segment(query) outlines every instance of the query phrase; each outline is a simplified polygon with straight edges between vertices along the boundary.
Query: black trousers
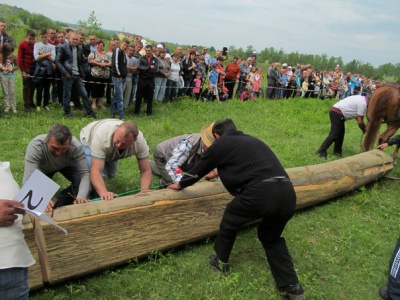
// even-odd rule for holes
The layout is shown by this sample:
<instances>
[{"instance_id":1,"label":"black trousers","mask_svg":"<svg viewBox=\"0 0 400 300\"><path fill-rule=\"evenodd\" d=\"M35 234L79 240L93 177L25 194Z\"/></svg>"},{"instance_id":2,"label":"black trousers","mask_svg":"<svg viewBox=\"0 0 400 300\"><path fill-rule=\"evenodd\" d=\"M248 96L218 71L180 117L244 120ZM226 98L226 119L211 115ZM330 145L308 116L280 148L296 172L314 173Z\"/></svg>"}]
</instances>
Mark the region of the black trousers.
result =
<instances>
[{"instance_id":1,"label":"black trousers","mask_svg":"<svg viewBox=\"0 0 400 300\"><path fill-rule=\"evenodd\" d=\"M392 255L390 261L389 267L388 286L388 293L391 299L399 299L400 295L400 274L399 270L400 264L400 237L399 237Z\"/></svg>"},{"instance_id":2,"label":"black trousers","mask_svg":"<svg viewBox=\"0 0 400 300\"><path fill-rule=\"evenodd\" d=\"M287 223L293 216L296 204L296 195L292 184L289 180L284 182L263 182L244 188L227 206L222 219L217 237L214 244L214 249L219 259L223 262L227 263L238 232L242 226L252 221L263 219L258 226L258 238L262 244L265 251L270 268L278 288L299 282L285 240L281 235Z\"/></svg>"},{"instance_id":3,"label":"black trousers","mask_svg":"<svg viewBox=\"0 0 400 300\"><path fill-rule=\"evenodd\" d=\"M137 90L135 106L134 113L136 114L140 113L140 109L142 101L142 98L147 104L146 114L150 115L153 113L152 108L153 102L153 98L155 86L154 78L140 78L140 75L139 77L138 86Z\"/></svg>"},{"instance_id":4,"label":"black trousers","mask_svg":"<svg viewBox=\"0 0 400 300\"><path fill-rule=\"evenodd\" d=\"M345 131L345 121L344 116L333 111L330 111L329 113L331 125L330 133L320 147L318 151L319 152L326 153L327 149L331 146L332 143L334 143L334 153L337 154L341 154L342 152L342 148L344 139Z\"/></svg>"},{"instance_id":5,"label":"black trousers","mask_svg":"<svg viewBox=\"0 0 400 300\"><path fill-rule=\"evenodd\" d=\"M276 88L277 84L274 82L268 82L268 85L266 89L267 98L270 99L276 98L275 97L276 92Z\"/></svg>"},{"instance_id":6,"label":"black trousers","mask_svg":"<svg viewBox=\"0 0 400 300\"><path fill-rule=\"evenodd\" d=\"M80 180L81 181L78 170L72 161L68 166L55 172L49 173L44 174L50 178L52 178L58 172L62 174L70 183L70 186L69 186L58 193L55 198L55 205L54 209L59 206L63 206L72 204L76 197L79 191Z\"/></svg>"},{"instance_id":7,"label":"black trousers","mask_svg":"<svg viewBox=\"0 0 400 300\"><path fill-rule=\"evenodd\" d=\"M232 99L234 95L233 94L234 87L236 82L236 79L225 79L225 86L228 90L228 99Z\"/></svg>"}]
</instances>

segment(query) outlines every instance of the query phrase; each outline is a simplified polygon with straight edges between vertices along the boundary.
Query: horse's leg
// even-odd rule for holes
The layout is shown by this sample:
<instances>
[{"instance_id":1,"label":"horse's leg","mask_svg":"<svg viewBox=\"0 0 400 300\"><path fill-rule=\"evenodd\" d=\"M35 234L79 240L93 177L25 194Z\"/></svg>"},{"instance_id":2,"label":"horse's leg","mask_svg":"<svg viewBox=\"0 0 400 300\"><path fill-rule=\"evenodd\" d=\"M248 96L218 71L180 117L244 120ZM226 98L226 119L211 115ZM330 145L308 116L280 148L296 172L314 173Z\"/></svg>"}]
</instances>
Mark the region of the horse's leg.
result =
<instances>
[{"instance_id":1,"label":"horse's leg","mask_svg":"<svg viewBox=\"0 0 400 300\"><path fill-rule=\"evenodd\" d=\"M388 125L387 129L379 136L379 141L378 139L379 144L386 143L389 139L391 137L395 134L398 129L398 126Z\"/></svg>"}]
</instances>

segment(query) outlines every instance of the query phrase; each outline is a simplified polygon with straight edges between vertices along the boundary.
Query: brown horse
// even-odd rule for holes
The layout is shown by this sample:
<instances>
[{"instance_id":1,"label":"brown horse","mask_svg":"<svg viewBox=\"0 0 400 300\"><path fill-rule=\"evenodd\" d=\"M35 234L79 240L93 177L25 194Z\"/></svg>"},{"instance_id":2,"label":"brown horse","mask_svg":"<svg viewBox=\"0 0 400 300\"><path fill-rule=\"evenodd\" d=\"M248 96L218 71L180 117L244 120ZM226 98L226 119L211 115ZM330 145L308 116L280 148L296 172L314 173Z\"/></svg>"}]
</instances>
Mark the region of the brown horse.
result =
<instances>
[{"instance_id":1,"label":"brown horse","mask_svg":"<svg viewBox=\"0 0 400 300\"><path fill-rule=\"evenodd\" d=\"M384 86L377 89L372 95L368 104L367 115L368 122L366 126L366 134L363 143L363 151L371 150L377 137L381 124L386 122L387 128L378 138L378 145L380 145L387 142L390 137L394 135L400 126L400 110L399 93L396 87L390 86ZM399 149L399 145L397 145L393 155L394 160L396 161Z\"/></svg>"}]
</instances>

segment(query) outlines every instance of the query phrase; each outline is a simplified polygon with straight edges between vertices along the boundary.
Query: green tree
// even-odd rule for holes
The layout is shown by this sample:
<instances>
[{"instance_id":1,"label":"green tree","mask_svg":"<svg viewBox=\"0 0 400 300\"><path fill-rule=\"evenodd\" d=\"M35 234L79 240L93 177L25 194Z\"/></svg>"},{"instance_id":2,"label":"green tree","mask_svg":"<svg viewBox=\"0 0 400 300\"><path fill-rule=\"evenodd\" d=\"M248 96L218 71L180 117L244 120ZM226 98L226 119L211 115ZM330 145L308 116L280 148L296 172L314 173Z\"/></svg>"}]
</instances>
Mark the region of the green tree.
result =
<instances>
[{"instance_id":1,"label":"green tree","mask_svg":"<svg viewBox=\"0 0 400 300\"><path fill-rule=\"evenodd\" d=\"M92 11L89 16L87 21L81 20L80 20L76 23L83 29L85 33L89 35L92 34L97 34L102 31L101 25L102 27L102 23L98 22L97 18L94 11Z\"/></svg>"}]
</instances>

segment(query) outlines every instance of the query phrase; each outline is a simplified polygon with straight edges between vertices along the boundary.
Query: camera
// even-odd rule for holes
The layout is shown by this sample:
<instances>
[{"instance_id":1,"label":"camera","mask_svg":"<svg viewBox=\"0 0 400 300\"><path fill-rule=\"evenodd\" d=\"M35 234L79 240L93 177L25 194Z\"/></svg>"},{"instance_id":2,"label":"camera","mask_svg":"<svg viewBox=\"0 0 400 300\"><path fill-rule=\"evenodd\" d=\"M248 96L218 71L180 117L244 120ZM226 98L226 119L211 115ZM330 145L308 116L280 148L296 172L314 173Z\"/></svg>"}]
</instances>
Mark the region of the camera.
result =
<instances>
[{"instance_id":1,"label":"camera","mask_svg":"<svg viewBox=\"0 0 400 300\"><path fill-rule=\"evenodd\" d=\"M228 56L228 48L227 47L223 47L222 52L222 56L223 60L226 60Z\"/></svg>"}]
</instances>

